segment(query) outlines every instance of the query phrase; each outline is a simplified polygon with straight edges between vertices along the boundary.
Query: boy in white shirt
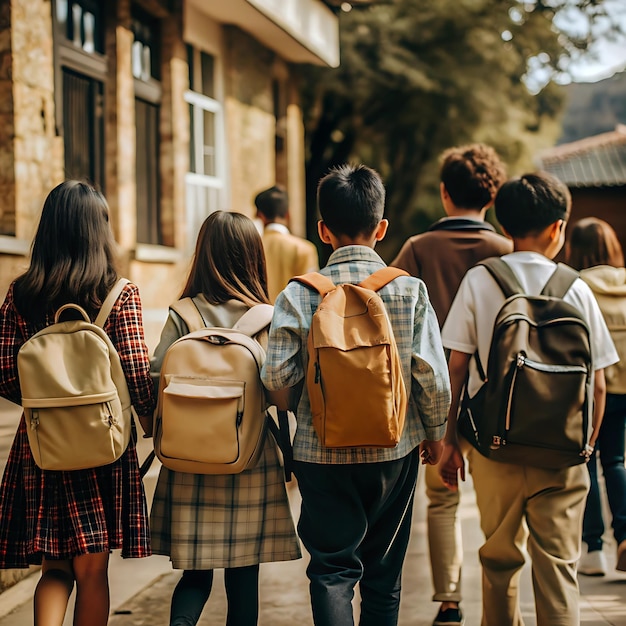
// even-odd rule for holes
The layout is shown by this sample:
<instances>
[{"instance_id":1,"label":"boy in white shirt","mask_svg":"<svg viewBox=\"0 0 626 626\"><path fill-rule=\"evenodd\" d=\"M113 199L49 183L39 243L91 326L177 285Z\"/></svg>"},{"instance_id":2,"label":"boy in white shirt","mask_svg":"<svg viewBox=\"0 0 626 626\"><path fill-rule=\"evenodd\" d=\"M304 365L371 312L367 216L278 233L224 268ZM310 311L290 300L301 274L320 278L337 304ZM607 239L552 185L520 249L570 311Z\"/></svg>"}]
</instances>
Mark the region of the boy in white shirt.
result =
<instances>
[{"instance_id":1,"label":"boy in white shirt","mask_svg":"<svg viewBox=\"0 0 626 626\"><path fill-rule=\"evenodd\" d=\"M499 287L486 268L478 266L468 271L461 284L442 330L443 345L451 350L449 364L452 392L452 400L440 469L443 481L450 489L458 489L458 473L464 480L464 462L459 447L469 448L467 457L476 492L482 527L486 540L479 552L483 571L483 626L519 626L523 624L519 606L518 590L526 543L531 557L538 626L573 626L579 623L579 595L575 565L580 555L582 518L589 479L585 463L555 470L497 462L483 456L457 434L457 418L461 393L469 370L468 393L472 398L483 384L471 355L478 351L481 363L487 364L495 318L505 299ZM567 186L544 172L511 179L500 188L495 201L497 219L514 243L514 252L501 257L512 270L526 294L538 295L556 268L552 260L562 248L571 199ZM563 298L582 312L589 326L594 373L594 410L589 445L593 446L597 438L605 400L604 368L619 359L593 294L582 280L577 279Z\"/></svg>"}]
</instances>

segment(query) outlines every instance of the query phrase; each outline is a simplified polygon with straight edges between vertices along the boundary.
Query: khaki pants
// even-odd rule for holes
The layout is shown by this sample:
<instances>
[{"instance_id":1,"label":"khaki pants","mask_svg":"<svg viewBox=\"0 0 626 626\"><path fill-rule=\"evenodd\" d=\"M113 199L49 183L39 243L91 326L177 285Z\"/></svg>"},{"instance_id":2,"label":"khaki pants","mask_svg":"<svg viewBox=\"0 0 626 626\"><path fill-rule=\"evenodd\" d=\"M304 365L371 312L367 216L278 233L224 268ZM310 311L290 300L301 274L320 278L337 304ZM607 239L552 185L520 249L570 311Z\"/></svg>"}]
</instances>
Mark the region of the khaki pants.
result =
<instances>
[{"instance_id":1,"label":"khaki pants","mask_svg":"<svg viewBox=\"0 0 626 626\"><path fill-rule=\"evenodd\" d=\"M519 605L519 582L526 546L532 562L532 576L538 626L579 626L579 592L576 574L576 563L580 556L581 546L582 519L589 480L587 466L583 464L557 471L500 463L487 459L473 449L468 452L469 469L472 476L481 518L481 524L486 540L479 552L483 573L483 609L482 626L523 626Z\"/></svg>"},{"instance_id":2,"label":"khaki pants","mask_svg":"<svg viewBox=\"0 0 626 626\"><path fill-rule=\"evenodd\" d=\"M463 553L461 527L458 511L460 493L452 491L444 485L439 475L439 466L425 465L425 473L426 493L429 500L427 512L429 550L434 591L433 600L439 602L448 601L461 602L461 572Z\"/></svg>"}]
</instances>

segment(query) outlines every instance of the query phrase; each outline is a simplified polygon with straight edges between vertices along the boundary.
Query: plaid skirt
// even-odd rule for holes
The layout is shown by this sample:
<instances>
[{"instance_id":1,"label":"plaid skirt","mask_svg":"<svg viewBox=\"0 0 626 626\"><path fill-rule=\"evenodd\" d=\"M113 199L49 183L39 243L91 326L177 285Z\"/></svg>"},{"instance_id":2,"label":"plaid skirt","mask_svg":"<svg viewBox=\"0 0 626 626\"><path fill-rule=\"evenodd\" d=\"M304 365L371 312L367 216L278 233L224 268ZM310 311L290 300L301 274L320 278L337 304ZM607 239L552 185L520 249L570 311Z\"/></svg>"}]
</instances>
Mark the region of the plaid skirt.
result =
<instances>
[{"instance_id":1,"label":"plaid skirt","mask_svg":"<svg viewBox=\"0 0 626 626\"><path fill-rule=\"evenodd\" d=\"M0 488L0 568L26 568L32 564L40 564L43 556L53 559L69 559L83 554L105 552L120 548L122 557L129 558L147 557L151 555L146 500L140 476L135 444L132 440L122 457L112 464L92 469L72 471L44 471L36 466L29 446L25 420L22 416L9 456Z\"/></svg>"},{"instance_id":2,"label":"plaid skirt","mask_svg":"<svg viewBox=\"0 0 626 626\"><path fill-rule=\"evenodd\" d=\"M153 553L169 556L175 569L206 569L240 567L266 562L294 560L302 557L289 506L282 468L279 461L273 437L268 435L258 466L238 474L226 475L201 475L177 472L161 467L153 501L150 520Z\"/></svg>"}]
</instances>

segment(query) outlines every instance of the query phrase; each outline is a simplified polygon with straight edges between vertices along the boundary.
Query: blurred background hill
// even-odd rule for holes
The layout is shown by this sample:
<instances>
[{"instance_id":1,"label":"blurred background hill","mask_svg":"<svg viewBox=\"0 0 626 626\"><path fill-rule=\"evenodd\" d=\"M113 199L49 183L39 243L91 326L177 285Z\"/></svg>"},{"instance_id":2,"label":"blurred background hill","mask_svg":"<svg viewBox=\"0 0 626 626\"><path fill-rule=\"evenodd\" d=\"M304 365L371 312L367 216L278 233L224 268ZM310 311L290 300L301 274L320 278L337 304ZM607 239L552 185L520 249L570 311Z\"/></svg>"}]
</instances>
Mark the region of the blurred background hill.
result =
<instances>
[{"instance_id":1,"label":"blurred background hill","mask_svg":"<svg viewBox=\"0 0 626 626\"><path fill-rule=\"evenodd\" d=\"M571 83L563 87L565 95L562 123L562 132L557 143L561 144L566 143L613 130L619 123L626 124L626 71L622 71L606 79L591 83Z\"/></svg>"}]
</instances>

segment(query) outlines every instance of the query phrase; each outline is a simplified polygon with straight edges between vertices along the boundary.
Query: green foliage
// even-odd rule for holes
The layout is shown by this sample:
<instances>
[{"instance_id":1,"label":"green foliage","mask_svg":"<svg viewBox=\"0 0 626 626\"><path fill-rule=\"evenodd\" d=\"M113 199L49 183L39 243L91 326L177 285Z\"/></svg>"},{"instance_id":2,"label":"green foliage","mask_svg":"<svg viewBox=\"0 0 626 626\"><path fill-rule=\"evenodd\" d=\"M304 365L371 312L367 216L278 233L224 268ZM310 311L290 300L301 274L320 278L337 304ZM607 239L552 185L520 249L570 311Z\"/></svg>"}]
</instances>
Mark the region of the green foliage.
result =
<instances>
[{"instance_id":1,"label":"green foliage","mask_svg":"<svg viewBox=\"0 0 626 626\"><path fill-rule=\"evenodd\" d=\"M509 164L512 171L532 167L531 157L536 150L553 144L558 134L556 119L562 107L562 96L550 83L534 96L523 79L531 65L536 76L547 76L564 68L569 54L588 45L589 32L567 37L555 27L554 17L566 11L583 11L591 22L604 12L599 0L556 0L519 2L515 0L395 0L340 15L342 65L336 69L306 67L301 78L307 137L307 191L310 233L315 222L315 187L320 177L332 166L347 161L361 161L380 171L388 191L387 212L391 225L388 237L379 250L389 260L407 237L441 215L438 196L438 154L447 147L473 141L491 142Z\"/></svg>"}]
</instances>

